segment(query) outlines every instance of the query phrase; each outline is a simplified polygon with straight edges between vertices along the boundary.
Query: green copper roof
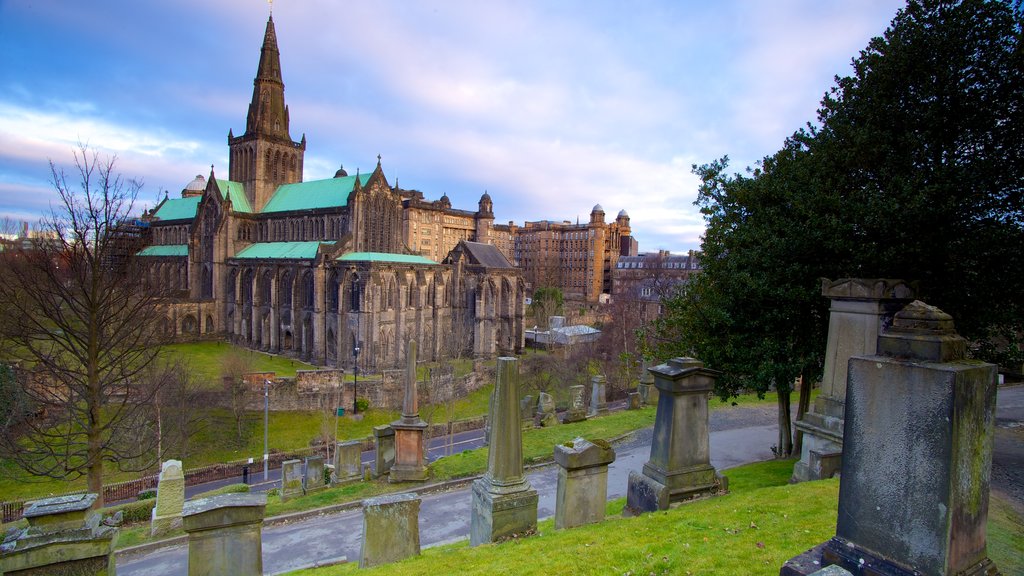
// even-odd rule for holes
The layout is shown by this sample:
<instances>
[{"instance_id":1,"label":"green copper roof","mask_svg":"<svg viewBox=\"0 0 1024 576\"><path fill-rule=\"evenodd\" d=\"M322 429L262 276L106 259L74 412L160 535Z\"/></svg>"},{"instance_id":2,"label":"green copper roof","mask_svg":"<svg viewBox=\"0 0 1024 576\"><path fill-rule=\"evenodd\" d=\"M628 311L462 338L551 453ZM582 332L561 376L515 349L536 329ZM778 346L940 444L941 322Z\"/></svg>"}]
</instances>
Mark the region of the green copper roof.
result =
<instances>
[{"instance_id":1,"label":"green copper roof","mask_svg":"<svg viewBox=\"0 0 1024 576\"><path fill-rule=\"evenodd\" d=\"M187 245L153 245L145 248L135 255L140 256L188 256L188 250Z\"/></svg>"},{"instance_id":2,"label":"green copper roof","mask_svg":"<svg viewBox=\"0 0 1024 576\"><path fill-rule=\"evenodd\" d=\"M356 175L337 178L281 185L262 210L263 213L338 207L346 205L348 195L352 190L355 183ZM361 185L365 185L370 177L369 173L359 176Z\"/></svg>"},{"instance_id":3,"label":"green copper roof","mask_svg":"<svg viewBox=\"0 0 1024 576\"><path fill-rule=\"evenodd\" d=\"M419 255L412 255L374 252L355 252L345 254L337 258L338 261L363 261L414 264L438 265L438 263Z\"/></svg>"},{"instance_id":4,"label":"green copper roof","mask_svg":"<svg viewBox=\"0 0 1024 576\"><path fill-rule=\"evenodd\" d=\"M160 220L167 221L185 219L192 219L196 216L197 208L202 196L192 196L194 197L168 199L160 206L155 215Z\"/></svg>"},{"instance_id":5,"label":"green copper roof","mask_svg":"<svg viewBox=\"0 0 1024 576\"><path fill-rule=\"evenodd\" d=\"M234 257L240 259L314 259L320 244L333 244L333 241L322 242L318 241L307 241L305 242L281 242L255 243L242 250Z\"/></svg>"},{"instance_id":6,"label":"green copper roof","mask_svg":"<svg viewBox=\"0 0 1024 576\"><path fill-rule=\"evenodd\" d=\"M223 195L231 200L234 212L245 213L253 213L250 206L242 183L228 180L223 180L218 178L216 181L219 189Z\"/></svg>"}]
</instances>

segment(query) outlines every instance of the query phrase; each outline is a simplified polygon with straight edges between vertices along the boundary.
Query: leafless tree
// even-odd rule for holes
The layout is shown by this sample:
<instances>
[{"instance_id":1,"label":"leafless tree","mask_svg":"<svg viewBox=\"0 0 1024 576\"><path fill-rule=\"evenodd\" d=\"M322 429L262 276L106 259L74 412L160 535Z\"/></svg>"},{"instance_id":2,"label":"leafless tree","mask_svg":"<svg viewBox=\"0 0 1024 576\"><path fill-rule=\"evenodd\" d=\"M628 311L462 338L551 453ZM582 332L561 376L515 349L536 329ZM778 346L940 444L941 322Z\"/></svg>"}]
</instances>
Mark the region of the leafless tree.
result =
<instances>
[{"instance_id":1,"label":"leafless tree","mask_svg":"<svg viewBox=\"0 0 1024 576\"><path fill-rule=\"evenodd\" d=\"M202 430L205 421L197 407L202 406L201 395L188 363L178 359L163 363L154 363L148 368L144 381L153 388L151 411L151 426L156 439L156 453L159 460L174 457L185 459L189 452L189 444L192 437Z\"/></svg>"},{"instance_id":2,"label":"leafless tree","mask_svg":"<svg viewBox=\"0 0 1024 576\"><path fill-rule=\"evenodd\" d=\"M245 425L247 413L246 404L249 386L245 379L245 375L253 371L252 364L248 354L234 348L223 357L221 364L221 373L225 403L230 410L236 432L236 442L241 445L245 439Z\"/></svg>"},{"instance_id":3,"label":"leafless tree","mask_svg":"<svg viewBox=\"0 0 1024 576\"><path fill-rule=\"evenodd\" d=\"M132 256L137 247L125 232L141 182L124 179L114 171L115 158L104 159L82 145L74 154L75 168L70 175L51 161L52 184L58 196L50 214L42 220L40 233L30 244L2 252L0 265L0 337L5 342L6 354L36 375L20 381L22 391L35 412L19 426L1 431L0 446L5 456L30 475L72 480L85 475L89 491L100 495L96 505L102 505L102 489L105 465L124 470L141 470L152 464L152 435L142 434L155 389L142 384L143 373L156 357L161 335L157 328L157 294L144 290Z\"/></svg>"}]
</instances>

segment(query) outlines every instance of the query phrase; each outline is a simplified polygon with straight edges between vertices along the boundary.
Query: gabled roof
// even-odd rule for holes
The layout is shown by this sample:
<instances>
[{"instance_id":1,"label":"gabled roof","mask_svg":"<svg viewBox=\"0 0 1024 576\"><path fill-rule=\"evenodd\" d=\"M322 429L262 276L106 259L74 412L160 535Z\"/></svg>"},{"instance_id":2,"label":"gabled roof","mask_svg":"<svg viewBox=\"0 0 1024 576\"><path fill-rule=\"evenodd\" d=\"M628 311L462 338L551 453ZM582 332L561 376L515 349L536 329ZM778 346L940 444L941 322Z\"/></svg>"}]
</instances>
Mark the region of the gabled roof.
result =
<instances>
[{"instance_id":1,"label":"gabled roof","mask_svg":"<svg viewBox=\"0 0 1024 576\"><path fill-rule=\"evenodd\" d=\"M216 183L221 193L225 198L231 200L234 212L243 213L253 213L250 206L242 183L228 180L224 180L217 178Z\"/></svg>"},{"instance_id":2,"label":"gabled roof","mask_svg":"<svg viewBox=\"0 0 1024 576\"><path fill-rule=\"evenodd\" d=\"M190 220L194 218L196 214L198 205L203 196L194 196L184 198L166 199L159 207L155 215L155 217L163 221L184 220Z\"/></svg>"},{"instance_id":3,"label":"gabled roof","mask_svg":"<svg viewBox=\"0 0 1024 576\"><path fill-rule=\"evenodd\" d=\"M278 212L311 209L340 207L346 205L348 196L354 187L357 176L347 176L343 177L281 185L264 207L262 213ZM370 179L370 175L365 174L358 176L361 185L365 185Z\"/></svg>"},{"instance_id":4,"label":"gabled roof","mask_svg":"<svg viewBox=\"0 0 1024 576\"><path fill-rule=\"evenodd\" d=\"M479 265L490 268L514 268L497 247L493 245L468 241L461 241L460 244L465 246L465 252L471 264Z\"/></svg>"},{"instance_id":5,"label":"gabled roof","mask_svg":"<svg viewBox=\"0 0 1024 576\"><path fill-rule=\"evenodd\" d=\"M336 258L339 261L380 262L409 264L438 265L438 263L422 256L402 254L371 252L354 252L348 253Z\"/></svg>"},{"instance_id":6,"label":"gabled roof","mask_svg":"<svg viewBox=\"0 0 1024 576\"><path fill-rule=\"evenodd\" d=\"M314 259L321 244L333 244L333 241L306 241L304 242L279 242L257 243L252 244L237 253L233 258L240 259Z\"/></svg>"},{"instance_id":7,"label":"gabled roof","mask_svg":"<svg viewBox=\"0 0 1024 576\"><path fill-rule=\"evenodd\" d=\"M164 256L188 256L188 250L187 245L181 244L183 245L154 245L146 247L137 253L136 256L141 256L145 257L149 256L153 257Z\"/></svg>"}]
</instances>

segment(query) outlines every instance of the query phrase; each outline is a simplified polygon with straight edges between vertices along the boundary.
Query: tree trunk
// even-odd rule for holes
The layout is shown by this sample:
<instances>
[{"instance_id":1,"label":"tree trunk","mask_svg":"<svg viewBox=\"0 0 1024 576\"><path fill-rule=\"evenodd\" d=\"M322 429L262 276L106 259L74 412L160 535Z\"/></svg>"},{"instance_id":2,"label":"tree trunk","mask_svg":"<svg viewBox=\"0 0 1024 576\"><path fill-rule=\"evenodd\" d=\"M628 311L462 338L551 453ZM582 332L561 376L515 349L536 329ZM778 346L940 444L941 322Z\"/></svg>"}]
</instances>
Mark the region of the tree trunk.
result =
<instances>
[{"instance_id":1,"label":"tree trunk","mask_svg":"<svg viewBox=\"0 0 1024 576\"><path fill-rule=\"evenodd\" d=\"M797 418L798 421L802 419L809 409L810 395L812 386L804 379L803 375L798 377L799 387L799 392ZM802 454L802 449L803 431L797 430L795 434L795 438L793 450L793 454Z\"/></svg>"},{"instance_id":2,"label":"tree trunk","mask_svg":"<svg viewBox=\"0 0 1024 576\"><path fill-rule=\"evenodd\" d=\"M790 402L791 392L787 390L785 391L778 391L778 422L779 424L777 448L775 453L776 457L781 459L787 458L792 454L793 446L791 428L791 413Z\"/></svg>"}]
</instances>

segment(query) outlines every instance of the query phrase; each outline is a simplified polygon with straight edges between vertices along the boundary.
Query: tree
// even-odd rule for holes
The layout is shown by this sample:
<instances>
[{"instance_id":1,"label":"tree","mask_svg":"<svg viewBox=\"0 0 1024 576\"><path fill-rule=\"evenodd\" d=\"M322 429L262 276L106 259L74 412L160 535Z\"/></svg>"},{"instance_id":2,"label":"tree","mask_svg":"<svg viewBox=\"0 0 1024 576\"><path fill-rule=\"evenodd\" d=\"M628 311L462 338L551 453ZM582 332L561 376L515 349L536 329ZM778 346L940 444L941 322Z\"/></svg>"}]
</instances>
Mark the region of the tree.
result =
<instances>
[{"instance_id":1,"label":"tree","mask_svg":"<svg viewBox=\"0 0 1024 576\"><path fill-rule=\"evenodd\" d=\"M534 317L536 325L544 328L548 328L549 319L552 316L562 315L564 299L561 289L554 287L547 287L543 286L536 289L533 296L531 304L531 312Z\"/></svg>"},{"instance_id":2,"label":"tree","mask_svg":"<svg viewBox=\"0 0 1024 576\"><path fill-rule=\"evenodd\" d=\"M246 375L254 371L250 353L246 354L236 349L232 349L223 358L221 362L221 374L225 401L230 411L235 428L237 445L243 445L247 437L246 419L248 414L247 407L247 397L249 393L249 384L246 380Z\"/></svg>"},{"instance_id":3,"label":"tree","mask_svg":"<svg viewBox=\"0 0 1024 576\"><path fill-rule=\"evenodd\" d=\"M836 85L823 99L817 125L795 132L778 151L745 175L727 175L727 157L694 169L702 181L697 201L708 225L702 244L702 271L681 294L666 301L666 313L648 342L660 357L689 352L726 373L719 381L719 395L726 398L743 388L779 391L780 435L777 449L782 456L790 453L789 396L794 378L817 379L822 368L828 318L827 303L820 295L820 277L894 277L920 281L922 298L954 315L961 332L978 343L979 353L1018 354L1024 314L1018 295L1024 261L1024 53L1020 4L979 0L952 2L914 0L898 13L883 37L874 38L853 63L853 76L836 79Z\"/></svg>"},{"instance_id":4,"label":"tree","mask_svg":"<svg viewBox=\"0 0 1024 576\"><path fill-rule=\"evenodd\" d=\"M156 294L142 288L141 275L130 256L134 253L119 230L128 220L141 183L124 179L114 171L115 159L100 160L99 155L83 146L74 153L75 171L71 177L51 162L52 184L57 194L56 206L42 222L41 233L26 247L3 251L0 278L0 334L9 355L38 376L20 380L20 390L36 415L24 420L20 426L5 428L0 436L2 454L30 474L73 480L85 475L89 491L99 494L97 506L101 505L105 464L121 470L140 470L152 465L152 435L145 434L147 413L155 390L140 381L155 357L162 338L157 325ZM79 180L75 188L68 178Z\"/></svg>"},{"instance_id":5,"label":"tree","mask_svg":"<svg viewBox=\"0 0 1024 576\"><path fill-rule=\"evenodd\" d=\"M197 408L203 404L189 364L178 358L165 363L155 362L149 366L142 381L153 387L150 421L155 437L157 459L162 460L172 457L182 460L187 458L189 451L189 441L205 427L203 415Z\"/></svg>"}]
</instances>

